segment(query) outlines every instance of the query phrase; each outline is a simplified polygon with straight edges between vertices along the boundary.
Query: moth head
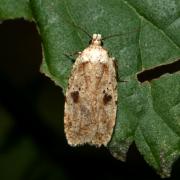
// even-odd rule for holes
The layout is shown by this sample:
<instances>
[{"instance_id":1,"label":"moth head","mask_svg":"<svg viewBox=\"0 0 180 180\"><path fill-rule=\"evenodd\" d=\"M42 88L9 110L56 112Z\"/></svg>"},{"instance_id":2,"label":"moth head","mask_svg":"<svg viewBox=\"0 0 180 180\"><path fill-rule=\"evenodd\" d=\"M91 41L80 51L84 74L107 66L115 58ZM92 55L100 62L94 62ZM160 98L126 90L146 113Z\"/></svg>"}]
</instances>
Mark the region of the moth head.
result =
<instances>
[{"instance_id":1,"label":"moth head","mask_svg":"<svg viewBox=\"0 0 180 180\"><path fill-rule=\"evenodd\" d=\"M90 42L90 44L94 45L101 46L103 45L102 38L101 34L93 34L92 38Z\"/></svg>"}]
</instances>

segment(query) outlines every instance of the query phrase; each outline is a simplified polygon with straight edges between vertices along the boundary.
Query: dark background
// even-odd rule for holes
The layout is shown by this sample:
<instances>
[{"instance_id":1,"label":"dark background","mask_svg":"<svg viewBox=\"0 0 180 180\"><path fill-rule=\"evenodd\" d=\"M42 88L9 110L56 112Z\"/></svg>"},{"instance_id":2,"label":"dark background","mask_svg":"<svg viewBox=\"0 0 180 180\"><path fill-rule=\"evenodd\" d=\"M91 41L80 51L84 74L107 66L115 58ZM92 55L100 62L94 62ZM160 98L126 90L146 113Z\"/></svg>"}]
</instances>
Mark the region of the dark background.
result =
<instances>
[{"instance_id":1,"label":"dark background","mask_svg":"<svg viewBox=\"0 0 180 180\"><path fill-rule=\"evenodd\" d=\"M56 86L51 80L39 72L40 64L42 60L41 40L34 23L27 22L23 20L4 21L0 26L0 180L39 180L80 179L107 179L111 180L136 178L141 179L160 179L153 169L145 162L133 143L127 155L127 160L125 163L115 159L106 148L97 148L89 146L85 146L73 148L67 145L63 129L63 115L64 97L61 88ZM171 179L180 179L180 159L174 164Z\"/></svg>"}]
</instances>

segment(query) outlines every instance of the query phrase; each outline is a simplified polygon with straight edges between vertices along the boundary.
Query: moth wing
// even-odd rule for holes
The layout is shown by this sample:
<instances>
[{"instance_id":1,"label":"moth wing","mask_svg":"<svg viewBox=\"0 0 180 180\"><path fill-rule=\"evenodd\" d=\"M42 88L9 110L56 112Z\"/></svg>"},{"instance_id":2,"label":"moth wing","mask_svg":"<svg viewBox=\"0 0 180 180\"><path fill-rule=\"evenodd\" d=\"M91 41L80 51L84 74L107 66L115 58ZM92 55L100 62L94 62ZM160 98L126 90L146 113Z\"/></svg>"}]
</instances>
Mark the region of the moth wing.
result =
<instances>
[{"instance_id":1,"label":"moth wing","mask_svg":"<svg viewBox=\"0 0 180 180\"><path fill-rule=\"evenodd\" d=\"M109 57L109 61L105 64L104 63L102 67L103 73L101 79L97 87L97 94L96 98L97 103L96 108L97 109L96 118L98 126L96 133L92 141L92 144L102 145L101 144L107 145L107 144L110 140L112 135L114 126L115 125L117 106L117 89L116 70L114 64L114 60L110 58Z\"/></svg>"},{"instance_id":2,"label":"moth wing","mask_svg":"<svg viewBox=\"0 0 180 180\"><path fill-rule=\"evenodd\" d=\"M97 127L93 114L94 114L92 106L92 95L90 91L89 90L91 78L91 73L89 73L87 65L88 65L88 62L84 63L78 63L78 59L74 64L73 68L66 93L65 111L64 120L64 124L66 137L70 145L75 145L87 143L91 142L91 141L95 134Z\"/></svg>"},{"instance_id":3,"label":"moth wing","mask_svg":"<svg viewBox=\"0 0 180 180\"><path fill-rule=\"evenodd\" d=\"M65 129L66 136L69 144L74 145L87 143L99 146L103 145L101 144L107 145L107 144L111 138L112 133L115 122L116 116L116 110L117 92L116 88L117 84L116 79L116 74L114 64L111 57L107 63L96 63L86 62L80 63L78 60L74 65L73 70L71 76L69 80L69 84L68 88L66 92L65 113L64 121Z\"/></svg>"}]
</instances>

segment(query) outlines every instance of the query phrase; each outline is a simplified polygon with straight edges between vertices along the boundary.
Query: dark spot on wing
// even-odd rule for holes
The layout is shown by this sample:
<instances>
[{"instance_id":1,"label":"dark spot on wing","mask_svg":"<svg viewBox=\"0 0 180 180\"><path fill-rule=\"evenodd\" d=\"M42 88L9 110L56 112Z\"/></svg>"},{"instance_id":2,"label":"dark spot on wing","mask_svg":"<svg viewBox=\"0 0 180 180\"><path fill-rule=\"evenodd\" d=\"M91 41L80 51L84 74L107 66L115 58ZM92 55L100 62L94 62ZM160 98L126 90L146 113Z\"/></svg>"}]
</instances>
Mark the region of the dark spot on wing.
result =
<instances>
[{"instance_id":1,"label":"dark spot on wing","mask_svg":"<svg viewBox=\"0 0 180 180\"><path fill-rule=\"evenodd\" d=\"M104 105L106 105L110 100L111 102L112 96L111 95L105 94L103 98Z\"/></svg>"},{"instance_id":2,"label":"dark spot on wing","mask_svg":"<svg viewBox=\"0 0 180 180\"><path fill-rule=\"evenodd\" d=\"M73 91L72 93L71 91L71 96L73 100L74 103L77 103L79 99L79 91Z\"/></svg>"}]
</instances>

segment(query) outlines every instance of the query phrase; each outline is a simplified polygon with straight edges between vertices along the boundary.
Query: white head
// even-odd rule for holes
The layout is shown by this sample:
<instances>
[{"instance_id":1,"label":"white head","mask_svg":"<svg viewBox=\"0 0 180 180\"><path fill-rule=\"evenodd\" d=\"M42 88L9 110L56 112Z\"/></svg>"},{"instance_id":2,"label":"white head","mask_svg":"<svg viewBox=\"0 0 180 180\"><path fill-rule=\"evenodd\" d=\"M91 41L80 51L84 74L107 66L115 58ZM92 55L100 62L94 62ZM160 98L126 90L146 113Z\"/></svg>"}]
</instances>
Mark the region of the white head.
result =
<instances>
[{"instance_id":1,"label":"white head","mask_svg":"<svg viewBox=\"0 0 180 180\"><path fill-rule=\"evenodd\" d=\"M102 39L101 34L93 34L92 39L90 44L93 45L102 46Z\"/></svg>"}]
</instances>

